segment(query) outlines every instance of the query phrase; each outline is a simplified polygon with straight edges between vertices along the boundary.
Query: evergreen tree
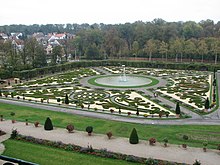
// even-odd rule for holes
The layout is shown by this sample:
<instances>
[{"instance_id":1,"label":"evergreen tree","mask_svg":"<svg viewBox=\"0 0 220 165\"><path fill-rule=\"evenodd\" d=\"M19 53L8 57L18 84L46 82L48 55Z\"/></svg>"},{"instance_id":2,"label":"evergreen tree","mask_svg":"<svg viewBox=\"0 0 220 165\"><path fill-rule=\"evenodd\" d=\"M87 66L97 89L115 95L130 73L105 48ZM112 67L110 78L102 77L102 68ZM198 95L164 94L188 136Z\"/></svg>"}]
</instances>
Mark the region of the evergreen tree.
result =
<instances>
[{"instance_id":1,"label":"evergreen tree","mask_svg":"<svg viewBox=\"0 0 220 165\"><path fill-rule=\"evenodd\" d=\"M205 102L205 106L204 104L205 108L205 109L209 109L210 106L208 105L210 104L209 101L208 96Z\"/></svg>"},{"instance_id":2,"label":"evergreen tree","mask_svg":"<svg viewBox=\"0 0 220 165\"><path fill-rule=\"evenodd\" d=\"M51 120L48 116L47 118L44 125L44 129L47 130L53 130L53 125Z\"/></svg>"},{"instance_id":3,"label":"evergreen tree","mask_svg":"<svg viewBox=\"0 0 220 165\"><path fill-rule=\"evenodd\" d=\"M65 99L64 103L65 101L65 104L69 104L69 99L67 94L66 93Z\"/></svg>"},{"instance_id":4,"label":"evergreen tree","mask_svg":"<svg viewBox=\"0 0 220 165\"><path fill-rule=\"evenodd\" d=\"M177 102L175 111L178 116L181 112L180 109L179 102Z\"/></svg>"},{"instance_id":5,"label":"evergreen tree","mask_svg":"<svg viewBox=\"0 0 220 165\"><path fill-rule=\"evenodd\" d=\"M131 132L129 140L130 144L138 144L139 142L139 140L137 132L135 128L133 128L132 132Z\"/></svg>"}]
</instances>

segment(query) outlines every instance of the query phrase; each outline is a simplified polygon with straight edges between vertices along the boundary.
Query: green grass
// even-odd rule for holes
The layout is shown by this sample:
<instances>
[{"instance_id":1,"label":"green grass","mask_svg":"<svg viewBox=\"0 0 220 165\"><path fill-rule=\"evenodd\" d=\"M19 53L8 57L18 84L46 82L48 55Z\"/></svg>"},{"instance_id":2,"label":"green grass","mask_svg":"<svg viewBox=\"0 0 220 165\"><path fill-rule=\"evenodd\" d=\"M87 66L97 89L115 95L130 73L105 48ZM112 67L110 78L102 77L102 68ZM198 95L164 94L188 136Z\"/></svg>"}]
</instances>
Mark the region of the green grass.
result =
<instances>
[{"instance_id":1,"label":"green grass","mask_svg":"<svg viewBox=\"0 0 220 165\"><path fill-rule=\"evenodd\" d=\"M115 84L115 86L100 84L95 81L96 79L104 77L108 77L113 76L111 77L117 76L119 75L105 75L103 76L99 76L89 79L88 82L89 83L93 85L102 87L117 88L137 88L146 87L153 86L159 83L159 80L156 79L151 77L136 75L133 76L137 77L141 77L150 79L152 82L148 84L144 85L134 86L130 85L132 86L116 86Z\"/></svg>"},{"instance_id":2,"label":"green grass","mask_svg":"<svg viewBox=\"0 0 220 165\"><path fill-rule=\"evenodd\" d=\"M70 165L74 164L85 165L100 165L104 164L109 165L115 165L115 164L119 165L134 164L134 165L138 163L130 163L126 161L104 158L99 157L95 156L78 153L55 148L43 146L26 142L19 141L13 140L8 140L3 143L6 147L6 149L3 155L20 159L36 163L43 165L55 165L53 164L60 165Z\"/></svg>"},{"instance_id":3,"label":"green grass","mask_svg":"<svg viewBox=\"0 0 220 165\"><path fill-rule=\"evenodd\" d=\"M94 133L106 134L106 132L112 131L113 136L129 137L130 133L133 128L136 128L140 139L147 140L151 137L157 138L157 141L162 141L167 136L169 143L176 144L181 144L185 141L182 140L182 135L185 134L189 136L188 145L196 147L201 147L204 140L208 141L208 148L216 148L220 141L220 126L216 125L147 125L130 123L114 121L107 120L94 118L85 117L76 115L71 115L66 113L49 111L45 110L28 107L13 105L6 104L0 103L0 114L4 115L4 118L9 119L11 118L10 113L15 112L14 119L21 121L25 121L26 118L31 122L39 121L42 125L48 116L50 117L55 127L60 127L65 128L67 124L71 123L75 125L75 129L85 131L85 128L90 125L94 127Z\"/></svg>"}]
</instances>

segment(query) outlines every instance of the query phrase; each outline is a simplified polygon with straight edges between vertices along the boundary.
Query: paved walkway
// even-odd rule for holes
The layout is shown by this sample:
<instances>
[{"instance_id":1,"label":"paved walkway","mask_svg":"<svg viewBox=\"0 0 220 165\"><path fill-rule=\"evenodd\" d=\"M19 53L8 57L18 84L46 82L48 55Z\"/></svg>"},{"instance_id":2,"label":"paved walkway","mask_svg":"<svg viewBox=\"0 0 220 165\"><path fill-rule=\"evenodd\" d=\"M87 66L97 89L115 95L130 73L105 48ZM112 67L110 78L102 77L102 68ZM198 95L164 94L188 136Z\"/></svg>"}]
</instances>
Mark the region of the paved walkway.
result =
<instances>
[{"instance_id":1,"label":"paved walkway","mask_svg":"<svg viewBox=\"0 0 220 165\"><path fill-rule=\"evenodd\" d=\"M92 136L88 136L86 132L75 131L74 133L69 133L64 129L56 128L52 131L45 131L42 126L35 128L33 124L25 125L25 123L20 122L13 124L9 121L0 122L0 128L4 131L10 134L12 129L13 128L18 130L20 134L29 136L33 136L37 138L45 139L55 141L61 141L65 143L71 143L85 147L91 144L93 148L100 149L106 149L111 151L116 152L132 155L149 158L149 157L159 159L173 161L181 163L185 163L192 164L197 159L204 165L219 165L220 159L220 153L216 150L209 150L205 153L201 148L194 148L190 147L186 150L176 145L170 145L166 148L161 144L157 143L156 146L149 146L148 142L141 140L139 144L133 145L129 143L127 138L115 137L109 140L106 135L94 134Z\"/></svg>"}]
</instances>

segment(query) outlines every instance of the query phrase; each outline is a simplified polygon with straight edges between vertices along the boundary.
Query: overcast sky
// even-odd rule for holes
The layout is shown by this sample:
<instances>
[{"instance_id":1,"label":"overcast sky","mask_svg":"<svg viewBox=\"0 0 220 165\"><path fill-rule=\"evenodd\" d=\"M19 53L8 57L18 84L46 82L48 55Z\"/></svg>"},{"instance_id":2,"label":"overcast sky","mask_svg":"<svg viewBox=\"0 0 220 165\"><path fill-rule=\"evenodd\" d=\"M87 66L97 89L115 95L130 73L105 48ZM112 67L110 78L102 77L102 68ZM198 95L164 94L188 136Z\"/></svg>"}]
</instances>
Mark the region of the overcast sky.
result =
<instances>
[{"instance_id":1,"label":"overcast sky","mask_svg":"<svg viewBox=\"0 0 220 165\"><path fill-rule=\"evenodd\" d=\"M77 24L86 23L92 24L96 23L115 24L128 22L132 23L136 21L151 21L155 18L161 18L168 22L173 21L188 21L190 20L198 22L202 20L210 19L215 21L216 24L220 19L220 0L1 0L0 17L0 25L19 24L54 24L79 23Z\"/></svg>"}]
</instances>

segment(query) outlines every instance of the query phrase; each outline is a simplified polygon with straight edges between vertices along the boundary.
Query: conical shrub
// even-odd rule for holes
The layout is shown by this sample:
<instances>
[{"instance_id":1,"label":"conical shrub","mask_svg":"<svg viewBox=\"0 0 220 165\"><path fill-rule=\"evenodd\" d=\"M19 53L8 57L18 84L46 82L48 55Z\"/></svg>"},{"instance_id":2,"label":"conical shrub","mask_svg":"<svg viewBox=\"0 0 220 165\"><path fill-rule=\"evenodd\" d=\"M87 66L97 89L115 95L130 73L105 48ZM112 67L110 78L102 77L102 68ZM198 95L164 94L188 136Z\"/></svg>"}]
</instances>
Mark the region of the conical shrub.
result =
<instances>
[{"instance_id":1,"label":"conical shrub","mask_svg":"<svg viewBox=\"0 0 220 165\"><path fill-rule=\"evenodd\" d=\"M139 142L139 138L137 132L135 128L133 128L132 132L131 132L129 140L130 144L138 144Z\"/></svg>"},{"instance_id":2,"label":"conical shrub","mask_svg":"<svg viewBox=\"0 0 220 165\"><path fill-rule=\"evenodd\" d=\"M51 120L48 116L47 118L44 125L44 129L47 130L53 130L53 125Z\"/></svg>"}]
</instances>

